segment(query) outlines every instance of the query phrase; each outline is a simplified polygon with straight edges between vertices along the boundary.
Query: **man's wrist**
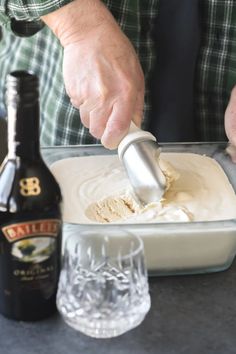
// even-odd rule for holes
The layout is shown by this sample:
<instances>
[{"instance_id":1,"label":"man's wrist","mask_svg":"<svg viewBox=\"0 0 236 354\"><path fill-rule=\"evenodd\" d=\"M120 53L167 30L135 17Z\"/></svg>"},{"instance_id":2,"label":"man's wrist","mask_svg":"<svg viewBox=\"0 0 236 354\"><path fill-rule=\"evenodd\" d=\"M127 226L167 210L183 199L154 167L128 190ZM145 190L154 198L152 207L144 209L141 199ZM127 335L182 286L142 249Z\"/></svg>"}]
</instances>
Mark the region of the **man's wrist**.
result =
<instances>
[{"instance_id":1,"label":"man's wrist","mask_svg":"<svg viewBox=\"0 0 236 354\"><path fill-rule=\"evenodd\" d=\"M55 11L42 17L42 19L46 24L54 33L64 47L68 44L84 39L88 34L90 32L109 19L114 20L108 9L105 6L100 0L75 0L70 3Z\"/></svg>"}]
</instances>

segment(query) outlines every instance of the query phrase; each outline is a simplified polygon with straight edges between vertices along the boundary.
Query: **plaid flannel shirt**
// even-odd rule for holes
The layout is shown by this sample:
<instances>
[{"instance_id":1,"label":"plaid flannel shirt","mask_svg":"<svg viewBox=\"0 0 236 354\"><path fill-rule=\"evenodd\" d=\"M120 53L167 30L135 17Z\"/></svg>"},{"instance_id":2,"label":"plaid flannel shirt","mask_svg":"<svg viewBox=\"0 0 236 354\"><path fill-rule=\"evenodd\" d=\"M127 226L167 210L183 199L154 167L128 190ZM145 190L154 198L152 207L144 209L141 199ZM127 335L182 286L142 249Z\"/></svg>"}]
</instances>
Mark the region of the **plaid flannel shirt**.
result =
<instances>
[{"instance_id":1,"label":"plaid flannel shirt","mask_svg":"<svg viewBox=\"0 0 236 354\"><path fill-rule=\"evenodd\" d=\"M67 4L71 0L19 0L0 0L0 23L2 27L2 39L0 43L0 111L6 110L5 103L5 79L8 72L15 70L30 70L36 73L40 78L41 132L41 145L89 144L97 142L83 125L80 120L79 112L71 105L63 84L62 70L63 50L58 40L47 26L43 26L40 17L57 9ZM195 113L198 123L199 139L208 141L225 139L224 126L224 112L227 105L232 88L236 83L236 0L199 0L202 16L202 36L196 71L195 86ZM144 71L147 85L143 129L147 126L148 113L150 109L148 81L154 62L154 44L151 38L151 32L153 20L158 14L158 0L103 0L133 44L139 56Z\"/></svg>"}]
</instances>

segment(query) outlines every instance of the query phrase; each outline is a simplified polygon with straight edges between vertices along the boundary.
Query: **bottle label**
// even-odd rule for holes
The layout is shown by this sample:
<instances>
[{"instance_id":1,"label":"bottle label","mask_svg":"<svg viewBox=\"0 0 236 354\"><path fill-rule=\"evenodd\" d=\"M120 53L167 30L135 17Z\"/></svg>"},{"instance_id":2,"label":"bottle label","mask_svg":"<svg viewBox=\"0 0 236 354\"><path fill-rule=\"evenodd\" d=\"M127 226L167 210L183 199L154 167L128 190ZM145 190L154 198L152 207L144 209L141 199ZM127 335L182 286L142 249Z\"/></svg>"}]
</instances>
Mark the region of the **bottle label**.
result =
<instances>
[{"instance_id":1,"label":"bottle label","mask_svg":"<svg viewBox=\"0 0 236 354\"><path fill-rule=\"evenodd\" d=\"M15 260L21 263L31 263L35 264L43 262L50 258L54 253L56 249L56 239L60 231L61 224L60 220L56 219L42 219L44 220L31 221L27 221L20 223L8 225L2 228L2 231L7 240L12 244L11 250L11 254ZM23 274L24 272L17 273L17 269L14 274L15 275Z\"/></svg>"},{"instance_id":2,"label":"bottle label","mask_svg":"<svg viewBox=\"0 0 236 354\"><path fill-rule=\"evenodd\" d=\"M33 221L28 221L20 223L8 225L2 228L2 232L9 242L13 242L23 238L25 239L25 238L37 236L42 236L57 237L58 234L61 226L61 224L60 220L56 219L45 219L41 220Z\"/></svg>"},{"instance_id":3,"label":"bottle label","mask_svg":"<svg viewBox=\"0 0 236 354\"><path fill-rule=\"evenodd\" d=\"M19 262L27 263L31 262L35 264L36 263L40 263L50 258L55 251L56 245L55 238L49 237L34 237L32 238L24 239L13 243L11 251L11 255Z\"/></svg>"}]
</instances>

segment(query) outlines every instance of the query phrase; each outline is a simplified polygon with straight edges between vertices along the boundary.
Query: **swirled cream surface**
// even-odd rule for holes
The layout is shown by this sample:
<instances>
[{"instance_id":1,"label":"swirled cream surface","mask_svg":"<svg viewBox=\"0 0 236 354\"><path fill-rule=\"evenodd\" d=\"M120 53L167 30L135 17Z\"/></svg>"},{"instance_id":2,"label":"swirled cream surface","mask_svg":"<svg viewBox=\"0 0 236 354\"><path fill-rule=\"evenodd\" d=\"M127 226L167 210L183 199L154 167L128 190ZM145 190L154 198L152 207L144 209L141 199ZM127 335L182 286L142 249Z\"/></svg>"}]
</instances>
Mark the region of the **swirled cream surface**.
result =
<instances>
[{"instance_id":1,"label":"swirled cream surface","mask_svg":"<svg viewBox=\"0 0 236 354\"><path fill-rule=\"evenodd\" d=\"M236 196L228 179L220 165L213 158L191 153L161 153L160 165L167 178L167 189L162 200L145 206L139 203L135 197L123 167L116 155L87 156L70 158L58 161L50 167L61 188L63 197L63 218L64 222L85 223L140 223L202 221L224 220L236 218Z\"/></svg>"}]
</instances>

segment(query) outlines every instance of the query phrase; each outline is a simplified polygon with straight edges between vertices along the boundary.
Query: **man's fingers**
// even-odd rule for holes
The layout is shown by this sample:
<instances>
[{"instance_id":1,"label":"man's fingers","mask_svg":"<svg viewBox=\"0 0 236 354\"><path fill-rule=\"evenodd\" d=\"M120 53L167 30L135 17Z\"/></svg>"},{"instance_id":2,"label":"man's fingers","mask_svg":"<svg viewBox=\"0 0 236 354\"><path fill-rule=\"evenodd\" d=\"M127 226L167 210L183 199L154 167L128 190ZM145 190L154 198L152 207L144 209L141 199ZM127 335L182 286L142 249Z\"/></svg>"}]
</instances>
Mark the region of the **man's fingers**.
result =
<instances>
[{"instance_id":1,"label":"man's fingers","mask_svg":"<svg viewBox=\"0 0 236 354\"><path fill-rule=\"evenodd\" d=\"M112 105L106 104L106 106L102 106L101 108L92 110L90 113L90 123L89 128L90 134L97 138L97 139L101 139L107 124L107 122L112 112Z\"/></svg>"},{"instance_id":2,"label":"man's fingers","mask_svg":"<svg viewBox=\"0 0 236 354\"><path fill-rule=\"evenodd\" d=\"M81 104L79 108L80 114L80 118L83 124L86 128L89 128L90 126L90 116L89 111L86 106L86 104L82 104L82 106Z\"/></svg>"},{"instance_id":3,"label":"man's fingers","mask_svg":"<svg viewBox=\"0 0 236 354\"><path fill-rule=\"evenodd\" d=\"M83 101L71 99L72 105L80 111L80 117L84 126L89 129L91 135L101 140L103 145L108 148L111 149L117 148L118 144L127 132L130 125L131 120L138 126L140 126L142 121L144 100L144 90L137 93L135 98L135 94L131 89L131 92L126 94L122 93L123 98L115 100L115 104L111 97L101 101L99 98L86 100L81 104L78 103ZM88 96L92 97L93 93L92 91Z\"/></svg>"},{"instance_id":4,"label":"man's fingers","mask_svg":"<svg viewBox=\"0 0 236 354\"><path fill-rule=\"evenodd\" d=\"M236 86L235 86L232 91L229 103L225 113L225 128L226 134L230 142L235 146L236 146Z\"/></svg>"},{"instance_id":5,"label":"man's fingers","mask_svg":"<svg viewBox=\"0 0 236 354\"><path fill-rule=\"evenodd\" d=\"M120 100L114 103L112 112L109 118L104 132L101 138L101 141L104 146L109 149L113 149L117 148L119 144L122 139L127 133L129 129L131 120L132 120L135 109L135 104L136 98L134 98L133 101L129 101L129 103L125 100Z\"/></svg>"},{"instance_id":6,"label":"man's fingers","mask_svg":"<svg viewBox=\"0 0 236 354\"><path fill-rule=\"evenodd\" d=\"M132 119L133 122L139 127L141 126L142 118L143 118L144 102L144 91L141 92L140 91L137 97L136 104L134 112Z\"/></svg>"},{"instance_id":7,"label":"man's fingers","mask_svg":"<svg viewBox=\"0 0 236 354\"><path fill-rule=\"evenodd\" d=\"M138 93L135 99L135 95L131 93L129 99L127 96L125 100L120 100L115 103L111 114L109 118L104 132L101 139L102 144L107 148L112 149L117 148L119 144L122 139L128 132L130 125L131 120L138 126L140 127L143 115L144 97L144 89Z\"/></svg>"}]
</instances>

